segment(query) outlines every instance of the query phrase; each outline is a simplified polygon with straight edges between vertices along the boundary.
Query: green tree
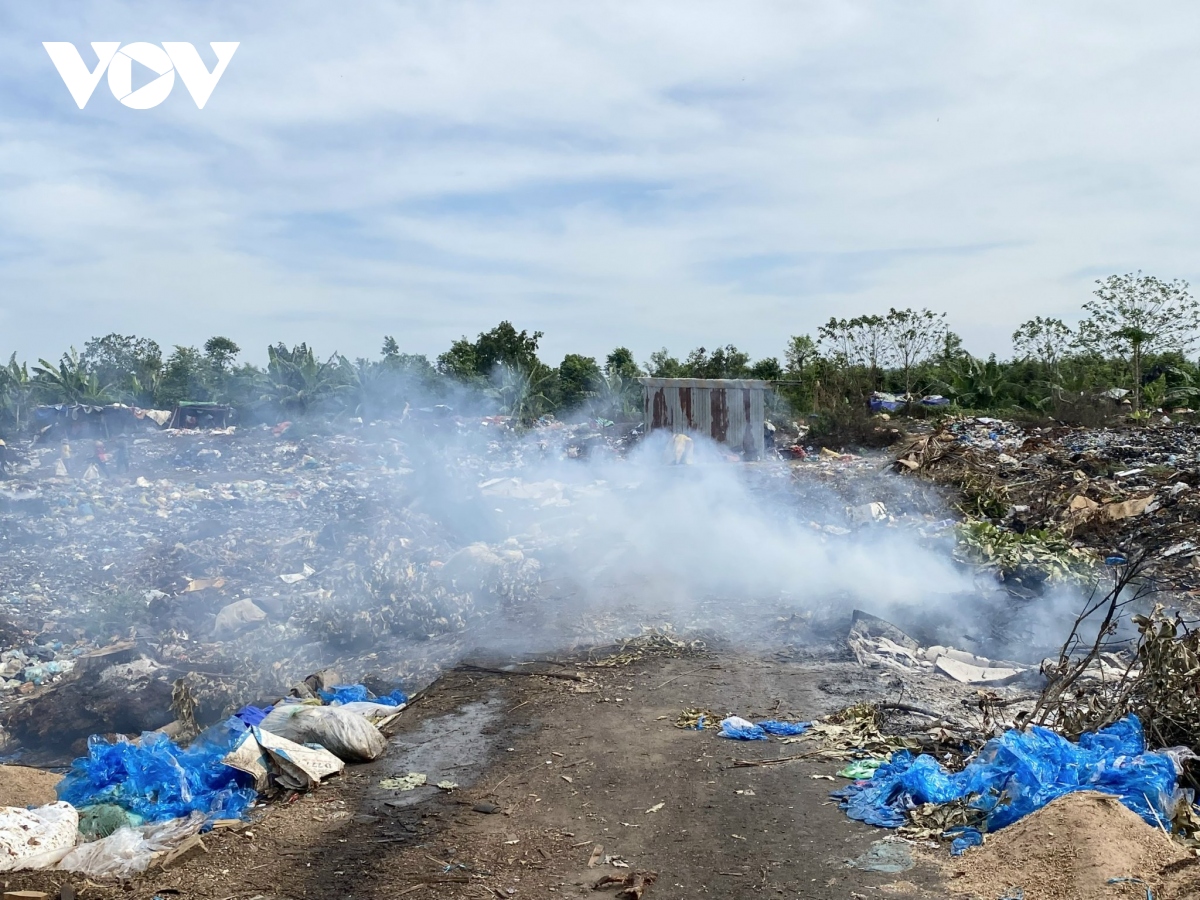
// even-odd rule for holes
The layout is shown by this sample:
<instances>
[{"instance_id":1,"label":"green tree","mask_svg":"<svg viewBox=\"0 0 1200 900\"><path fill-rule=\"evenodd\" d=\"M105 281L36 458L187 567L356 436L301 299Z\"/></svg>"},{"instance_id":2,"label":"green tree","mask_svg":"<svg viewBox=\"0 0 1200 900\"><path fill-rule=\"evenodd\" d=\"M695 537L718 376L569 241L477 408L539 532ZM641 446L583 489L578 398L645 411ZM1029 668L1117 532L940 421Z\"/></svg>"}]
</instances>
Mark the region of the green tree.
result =
<instances>
[{"instance_id":1,"label":"green tree","mask_svg":"<svg viewBox=\"0 0 1200 900\"><path fill-rule=\"evenodd\" d=\"M1020 325L1012 336L1015 358L1036 362L1043 366L1052 377L1057 376L1060 362L1069 352L1074 340L1074 333L1061 319L1038 316Z\"/></svg>"},{"instance_id":2,"label":"green tree","mask_svg":"<svg viewBox=\"0 0 1200 900\"><path fill-rule=\"evenodd\" d=\"M927 309L916 310L908 309L898 310L892 307L884 321L886 357L899 372L905 395L911 396L915 370L933 357L941 345L947 330L945 313L935 313Z\"/></svg>"},{"instance_id":3,"label":"green tree","mask_svg":"<svg viewBox=\"0 0 1200 900\"><path fill-rule=\"evenodd\" d=\"M335 353L324 363L318 362L312 349L304 342L289 349L282 343L268 347L268 368L262 379L260 399L264 402L276 407L285 415L302 415L341 395L347 395L351 389L348 370L352 365L345 358Z\"/></svg>"},{"instance_id":4,"label":"green tree","mask_svg":"<svg viewBox=\"0 0 1200 900\"><path fill-rule=\"evenodd\" d=\"M437 367L440 372L465 381L490 378L498 367L507 367L529 372L535 371L541 364L537 356L538 344L544 333L538 331L531 334L524 330L518 332L510 322L506 320L488 332L480 333L476 341L471 342L465 336L452 344L449 350L438 357Z\"/></svg>"},{"instance_id":5,"label":"green tree","mask_svg":"<svg viewBox=\"0 0 1200 900\"><path fill-rule=\"evenodd\" d=\"M208 339L204 345L205 356L216 371L223 373L228 371L241 351L240 347L229 338L221 336L215 336Z\"/></svg>"},{"instance_id":6,"label":"green tree","mask_svg":"<svg viewBox=\"0 0 1200 900\"><path fill-rule=\"evenodd\" d=\"M604 370L606 375L618 375L626 381L634 381L643 374L636 362L632 351L624 347L617 347L607 355Z\"/></svg>"},{"instance_id":7,"label":"green tree","mask_svg":"<svg viewBox=\"0 0 1200 900\"><path fill-rule=\"evenodd\" d=\"M0 367L0 403L7 417L11 418L14 431L20 431L34 399L36 385L31 379L26 363L18 363L14 352L7 365Z\"/></svg>"},{"instance_id":8,"label":"green tree","mask_svg":"<svg viewBox=\"0 0 1200 900\"><path fill-rule=\"evenodd\" d=\"M68 353L62 356L57 366L39 358L39 365L33 368L35 385L38 393L52 403L73 404L99 406L114 402L111 386L100 382L95 372L88 370L75 348L71 347Z\"/></svg>"},{"instance_id":9,"label":"green tree","mask_svg":"<svg viewBox=\"0 0 1200 900\"><path fill-rule=\"evenodd\" d=\"M683 366L676 357L671 356L668 349L664 347L650 354L650 358L645 368L651 377L660 378L675 378L684 377Z\"/></svg>"},{"instance_id":10,"label":"green tree","mask_svg":"<svg viewBox=\"0 0 1200 900\"><path fill-rule=\"evenodd\" d=\"M1167 351L1187 352L1194 347L1200 327L1200 302L1189 294L1187 282L1180 280L1166 282L1152 276L1144 276L1140 271L1135 274L1113 275L1097 283L1094 298L1083 305L1088 316L1080 325L1077 341L1083 349L1121 356L1129 361L1132 371L1133 408L1136 413L1141 410L1142 373L1145 355Z\"/></svg>"},{"instance_id":11,"label":"green tree","mask_svg":"<svg viewBox=\"0 0 1200 900\"><path fill-rule=\"evenodd\" d=\"M774 357L769 357L757 361L747 369L747 374L750 378L771 381L781 381L784 377L784 371L778 359Z\"/></svg>"},{"instance_id":12,"label":"green tree","mask_svg":"<svg viewBox=\"0 0 1200 900\"><path fill-rule=\"evenodd\" d=\"M582 406L587 400L595 395L597 384L603 377L599 366L594 358L575 354L567 354L558 368L558 384L561 407L565 410L573 410Z\"/></svg>"},{"instance_id":13,"label":"green tree","mask_svg":"<svg viewBox=\"0 0 1200 900\"><path fill-rule=\"evenodd\" d=\"M802 382L819 354L816 344L808 334L790 337L785 353L785 358L788 377Z\"/></svg>"},{"instance_id":14,"label":"green tree","mask_svg":"<svg viewBox=\"0 0 1200 900\"><path fill-rule=\"evenodd\" d=\"M727 379L748 377L749 371L750 356L730 344L723 347L719 347L710 353L703 347L695 348L683 363L682 367L683 377L707 379Z\"/></svg>"},{"instance_id":15,"label":"green tree","mask_svg":"<svg viewBox=\"0 0 1200 900\"><path fill-rule=\"evenodd\" d=\"M94 373L100 384L107 385L136 402L149 402L150 398L143 395L143 386L154 383L163 367L161 348L155 341L130 335L111 333L102 337L94 337L87 341L79 358L81 364L88 371Z\"/></svg>"}]
</instances>

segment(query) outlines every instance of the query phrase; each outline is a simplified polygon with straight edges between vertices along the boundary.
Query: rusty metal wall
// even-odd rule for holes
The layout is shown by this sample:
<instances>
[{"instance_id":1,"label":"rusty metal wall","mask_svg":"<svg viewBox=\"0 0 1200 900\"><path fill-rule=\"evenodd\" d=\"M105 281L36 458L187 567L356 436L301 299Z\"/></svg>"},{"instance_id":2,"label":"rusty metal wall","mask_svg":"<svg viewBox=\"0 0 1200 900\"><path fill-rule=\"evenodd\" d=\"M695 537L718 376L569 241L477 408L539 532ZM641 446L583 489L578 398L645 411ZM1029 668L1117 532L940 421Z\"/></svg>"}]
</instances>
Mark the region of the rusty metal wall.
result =
<instances>
[{"instance_id":1,"label":"rusty metal wall","mask_svg":"<svg viewBox=\"0 0 1200 900\"><path fill-rule=\"evenodd\" d=\"M752 380L679 379L643 378L645 427L647 432L663 429L676 433L698 432L736 452L745 452L749 458L762 458L764 448L765 392L771 388L768 382Z\"/></svg>"}]
</instances>

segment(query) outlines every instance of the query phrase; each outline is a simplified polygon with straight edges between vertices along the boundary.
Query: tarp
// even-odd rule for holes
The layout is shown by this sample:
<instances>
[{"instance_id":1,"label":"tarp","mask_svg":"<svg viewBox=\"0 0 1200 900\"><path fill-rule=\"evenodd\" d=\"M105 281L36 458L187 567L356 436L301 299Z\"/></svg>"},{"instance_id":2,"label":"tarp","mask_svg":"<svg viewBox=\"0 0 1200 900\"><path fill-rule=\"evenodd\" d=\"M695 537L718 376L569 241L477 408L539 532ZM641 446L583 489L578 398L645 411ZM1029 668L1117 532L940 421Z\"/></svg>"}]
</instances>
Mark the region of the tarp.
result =
<instances>
[{"instance_id":1,"label":"tarp","mask_svg":"<svg viewBox=\"0 0 1200 900\"><path fill-rule=\"evenodd\" d=\"M869 779L832 792L851 818L890 829L905 824L905 811L926 803L943 804L969 797L969 806L985 814L988 831L1003 828L1064 794L1085 789L1114 795L1150 824L1170 822L1179 800L1191 801L1190 793L1177 789L1177 768L1169 753L1147 752L1141 722L1133 715L1097 732L1083 735L1076 744L1045 728L1033 727L1026 731L1012 730L988 742L963 771L950 774L931 756L898 751Z\"/></svg>"}]
</instances>

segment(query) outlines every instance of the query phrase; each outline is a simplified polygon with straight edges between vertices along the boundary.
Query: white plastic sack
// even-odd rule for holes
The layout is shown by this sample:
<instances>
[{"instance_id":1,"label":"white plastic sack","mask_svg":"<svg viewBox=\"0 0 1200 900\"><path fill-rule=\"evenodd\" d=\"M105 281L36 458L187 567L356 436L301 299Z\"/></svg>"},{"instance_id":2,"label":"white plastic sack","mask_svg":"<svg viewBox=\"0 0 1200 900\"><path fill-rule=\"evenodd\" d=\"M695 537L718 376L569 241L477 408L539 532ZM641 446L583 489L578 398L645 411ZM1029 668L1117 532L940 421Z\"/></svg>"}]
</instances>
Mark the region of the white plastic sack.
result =
<instances>
[{"instance_id":1,"label":"white plastic sack","mask_svg":"<svg viewBox=\"0 0 1200 900\"><path fill-rule=\"evenodd\" d=\"M75 846L78 824L78 813L69 803L57 802L35 809L0 807L0 871L47 868L55 864Z\"/></svg>"},{"instance_id":2,"label":"white plastic sack","mask_svg":"<svg viewBox=\"0 0 1200 900\"><path fill-rule=\"evenodd\" d=\"M308 747L256 727L252 731L253 738L267 758L277 783L286 788L306 791L314 789L325 777L342 772L346 763L326 749Z\"/></svg>"},{"instance_id":3,"label":"white plastic sack","mask_svg":"<svg viewBox=\"0 0 1200 900\"><path fill-rule=\"evenodd\" d=\"M105 838L80 845L66 855L59 864L60 869L95 879L128 879L146 870L157 855L176 847L189 837L199 832L205 821L203 813L193 813L190 817L170 820L136 828L122 827Z\"/></svg>"},{"instance_id":4,"label":"white plastic sack","mask_svg":"<svg viewBox=\"0 0 1200 900\"><path fill-rule=\"evenodd\" d=\"M340 759L349 762L362 762L378 759L386 750L386 740L376 727L359 714L341 707L286 705L272 710L260 724L261 729L300 744L316 743L324 747Z\"/></svg>"},{"instance_id":5,"label":"white plastic sack","mask_svg":"<svg viewBox=\"0 0 1200 900\"><path fill-rule=\"evenodd\" d=\"M353 701L348 703L336 704L336 708L355 713L377 723L381 720L393 717L405 708L406 704L401 704L397 706L368 701Z\"/></svg>"}]
</instances>

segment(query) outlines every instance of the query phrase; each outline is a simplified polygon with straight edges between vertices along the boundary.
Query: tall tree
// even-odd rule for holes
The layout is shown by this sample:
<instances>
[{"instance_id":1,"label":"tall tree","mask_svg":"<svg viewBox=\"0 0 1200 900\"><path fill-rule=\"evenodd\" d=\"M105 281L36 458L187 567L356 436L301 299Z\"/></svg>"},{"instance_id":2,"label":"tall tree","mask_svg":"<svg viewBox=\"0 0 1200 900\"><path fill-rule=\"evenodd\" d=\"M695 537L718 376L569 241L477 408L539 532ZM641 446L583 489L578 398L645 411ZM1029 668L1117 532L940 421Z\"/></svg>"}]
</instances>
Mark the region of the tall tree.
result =
<instances>
[{"instance_id":1,"label":"tall tree","mask_svg":"<svg viewBox=\"0 0 1200 900\"><path fill-rule=\"evenodd\" d=\"M1187 282L1180 280L1166 282L1139 272L1135 274L1113 275L1097 283L1094 298L1083 305L1088 316L1080 325L1077 341L1084 349L1119 355L1129 360L1132 370L1133 406L1136 413L1141 407L1143 359L1148 354L1170 351L1186 353L1195 346L1200 328L1200 301L1190 295Z\"/></svg>"},{"instance_id":2,"label":"tall tree","mask_svg":"<svg viewBox=\"0 0 1200 900\"><path fill-rule=\"evenodd\" d=\"M668 349L664 347L650 354L650 358L645 368L651 377L660 378L674 378L683 377L683 366L678 359L670 354Z\"/></svg>"},{"instance_id":3,"label":"tall tree","mask_svg":"<svg viewBox=\"0 0 1200 900\"><path fill-rule=\"evenodd\" d=\"M155 341L130 335L111 333L102 337L94 337L87 341L79 358L83 369L94 374L100 384L107 385L127 395L140 393L141 385L152 384L162 370L163 364L161 349ZM134 397L135 402L148 400L143 397Z\"/></svg>"},{"instance_id":4,"label":"tall tree","mask_svg":"<svg viewBox=\"0 0 1200 900\"><path fill-rule=\"evenodd\" d=\"M575 354L567 354L558 368L558 384L561 407L566 410L576 409L594 394L598 383L603 377L599 366L594 358Z\"/></svg>"},{"instance_id":5,"label":"tall tree","mask_svg":"<svg viewBox=\"0 0 1200 900\"><path fill-rule=\"evenodd\" d=\"M531 372L543 365L537 357L538 344L544 333L537 331L531 334L524 330L518 332L510 322L506 320L488 332L480 333L474 342L469 341L465 336L452 344L450 349L439 356L437 362L439 371L463 380L489 379L499 367L515 368L525 372Z\"/></svg>"},{"instance_id":6,"label":"tall tree","mask_svg":"<svg viewBox=\"0 0 1200 900\"><path fill-rule=\"evenodd\" d=\"M626 381L636 380L642 373L634 358L632 351L624 347L617 347L607 355L604 370L606 375L618 375Z\"/></svg>"},{"instance_id":7,"label":"tall tree","mask_svg":"<svg viewBox=\"0 0 1200 900\"><path fill-rule=\"evenodd\" d=\"M900 371L905 395L911 395L914 369L932 357L939 348L947 331L945 313L935 313L927 309L916 310L908 309L898 310L893 307L885 318L885 328L886 354L893 366Z\"/></svg>"},{"instance_id":8,"label":"tall tree","mask_svg":"<svg viewBox=\"0 0 1200 900\"><path fill-rule=\"evenodd\" d=\"M819 355L816 343L808 334L790 337L785 353L785 358L788 375L796 380L803 380L806 373Z\"/></svg>"}]
</instances>

